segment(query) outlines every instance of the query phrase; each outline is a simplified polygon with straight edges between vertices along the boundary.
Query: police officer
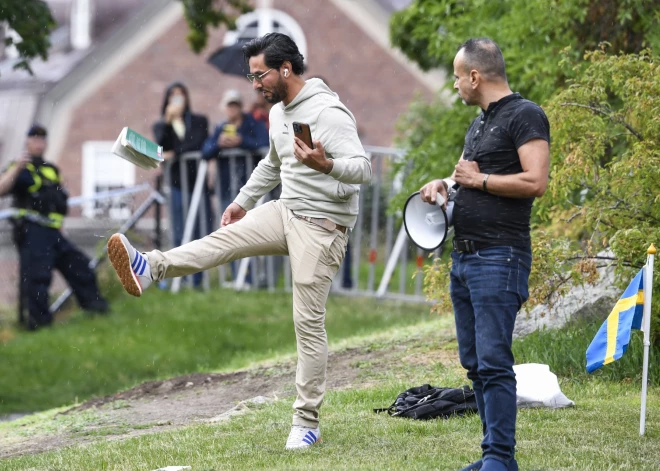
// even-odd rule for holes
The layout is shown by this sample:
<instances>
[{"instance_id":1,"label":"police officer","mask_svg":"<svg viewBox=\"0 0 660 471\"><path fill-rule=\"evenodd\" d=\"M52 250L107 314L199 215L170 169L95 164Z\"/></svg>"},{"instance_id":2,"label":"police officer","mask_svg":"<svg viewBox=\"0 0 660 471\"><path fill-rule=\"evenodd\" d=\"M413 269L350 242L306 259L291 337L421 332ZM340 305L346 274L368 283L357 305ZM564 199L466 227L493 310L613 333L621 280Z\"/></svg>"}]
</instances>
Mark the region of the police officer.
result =
<instances>
[{"instance_id":1,"label":"police officer","mask_svg":"<svg viewBox=\"0 0 660 471\"><path fill-rule=\"evenodd\" d=\"M99 292L94 272L89 267L89 259L68 241L60 231L64 217L67 212L67 194L61 183L58 168L44 161L43 156L46 146L47 130L42 126L34 125L28 130L26 146L27 153L11 164L0 177L0 196L12 194L17 212L13 219L14 227L14 238L20 256L19 319L30 331L52 323L53 316L48 303L48 291L51 281L53 268L58 269L70 285L81 307L86 310L104 313L108 311L108 303Z\"/></svg>"}]
</instances>

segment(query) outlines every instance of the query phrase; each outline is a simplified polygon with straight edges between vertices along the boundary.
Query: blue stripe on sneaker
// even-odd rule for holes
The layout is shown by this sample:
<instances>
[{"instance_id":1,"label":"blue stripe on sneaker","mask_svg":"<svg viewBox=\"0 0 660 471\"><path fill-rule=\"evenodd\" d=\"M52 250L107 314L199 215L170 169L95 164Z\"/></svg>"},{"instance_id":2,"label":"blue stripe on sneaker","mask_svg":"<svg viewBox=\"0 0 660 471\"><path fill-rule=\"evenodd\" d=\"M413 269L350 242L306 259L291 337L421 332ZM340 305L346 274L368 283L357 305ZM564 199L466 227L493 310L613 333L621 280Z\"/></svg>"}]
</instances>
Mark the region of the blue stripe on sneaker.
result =
<instances>
[{"instance_id":1,"label":"blue stripe on sneaker","mask_svg":"<svg viewBox=\"0 0 660 471\"><path fill-rule=\"evenodd\" d=\"M133 267L133 271L137 274L141 274L140 271L143 270L143 266L145 263L144 257L142 257L137 251L136 254L135 263Z\"/></svg>"},{"instance_id":2,"label":"blue stripe on sneaker","mask_svg":"<svg viewBox=\"0 0 660 471\"><path fill-rule=\"evenodd\" d=\"M131 268L134 272L136 270L139 263L139 258L136 256L131 264Z\"/></svg>"},{"instance_id":3,"label":"blue stripe on sneaker","mask_svg":"<svg viewBox=\"0 0 660 471\"><path fill-rule=\"evenodd\" d=\"M309 445L312 445L314 442L309 439L305 438L305 439L301 440L305 443Z\"/></svg>"},{"instance_id":4,"label":"blue stripe on sneaker","mask_svg":"<svg viewBox=\"0 0 660 471\"><path fill-rule=\"evenodd\" d=\"M145 258L142 258L137 270L136 269L136 274L138 275L142 275L144 271L146 264L146 260L143 259Z\"/></svg>"}]
</instances>

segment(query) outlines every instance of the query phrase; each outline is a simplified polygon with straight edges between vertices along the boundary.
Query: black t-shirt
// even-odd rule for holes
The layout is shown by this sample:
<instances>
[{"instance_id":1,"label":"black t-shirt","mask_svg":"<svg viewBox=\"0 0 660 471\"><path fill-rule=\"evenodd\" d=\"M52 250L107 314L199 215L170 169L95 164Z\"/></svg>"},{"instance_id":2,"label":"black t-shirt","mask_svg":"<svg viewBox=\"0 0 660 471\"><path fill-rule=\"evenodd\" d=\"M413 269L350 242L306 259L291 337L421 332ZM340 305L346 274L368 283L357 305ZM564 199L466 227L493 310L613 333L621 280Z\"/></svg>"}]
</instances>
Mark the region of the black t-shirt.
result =
<instances>
[{"instance_id":1,"label":"black t-shirt","mask_svg":"<svg viewBox=\"0 0 660 471\"><path fill-rule=\"evenodd\" d=\"M550 142L549 122L543 110L536 104L523 98L516 92L493 103L472 122L465 136L464 159L477 162L482 173L505 175L519 173L523 171L517 149L530 140L539 138ZM534 198L507 198L484 192L480 189L471 189L460 187L457 193L452 217L456 238L497 245L505 245L525 247L530 246L530 215Z\"/></svg>"}]
</instances>

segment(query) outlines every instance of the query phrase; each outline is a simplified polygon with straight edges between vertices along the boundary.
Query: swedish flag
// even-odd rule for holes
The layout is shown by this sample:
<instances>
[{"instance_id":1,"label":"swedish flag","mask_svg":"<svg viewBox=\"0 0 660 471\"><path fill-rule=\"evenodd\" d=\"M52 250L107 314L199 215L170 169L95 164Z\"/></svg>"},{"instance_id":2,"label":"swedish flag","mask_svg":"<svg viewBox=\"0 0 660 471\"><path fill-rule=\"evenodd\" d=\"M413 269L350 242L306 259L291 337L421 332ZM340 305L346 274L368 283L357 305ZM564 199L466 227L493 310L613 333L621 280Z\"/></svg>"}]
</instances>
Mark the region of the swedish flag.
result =
<instances>
[{"instance_id":1,"label":"swedish flag","mask_svg":"<svg viewBox=\"0 0 660 471\"><path fill-rule=\"evenodd\" d=\"M642 269L631 282L612 311L595 336L586 352L587 371L591 373L602 366L619 359L625 352L629 343L632 329L640 330L642 325L644 296L643 285L643 275L644 269Z\"/></svg>"}]
</instances>

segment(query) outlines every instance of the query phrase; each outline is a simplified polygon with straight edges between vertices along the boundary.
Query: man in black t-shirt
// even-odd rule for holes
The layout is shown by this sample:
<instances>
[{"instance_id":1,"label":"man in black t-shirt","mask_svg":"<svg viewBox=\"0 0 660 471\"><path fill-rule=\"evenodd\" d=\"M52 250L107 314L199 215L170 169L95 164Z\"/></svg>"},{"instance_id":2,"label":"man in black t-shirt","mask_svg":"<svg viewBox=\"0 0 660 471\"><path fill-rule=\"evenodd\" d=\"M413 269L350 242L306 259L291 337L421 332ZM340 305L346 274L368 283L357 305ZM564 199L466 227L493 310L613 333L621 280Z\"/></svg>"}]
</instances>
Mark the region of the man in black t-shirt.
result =
<instances>
[{"instance_id":1,"label":"man in black t-shirt","mask_svg":"<svg viewBox=\"0 0 660 471\"><path fill-rule=\"evenodd\" d=\"M460 47L454 61L454 86L465 105L479 105L483 111L471 124L466 135L463 153L450 179L431 181L421 189L422 199L435 205L437 194L454 200L453 221L455 233L453 244L450 290L455 314L460 360L473 384L483 428L482 459L468 466L465 470L502 471L519 469L515 457L516 385L511 347L513 329L517 313L528 296L528 281L531 264L530 231L530 216L533 199L546 191L549 166L549 123L541 107L511 91L508 84L503 56L497 44L487 38L470 39Z\"/></svg>"}]
</instances>

